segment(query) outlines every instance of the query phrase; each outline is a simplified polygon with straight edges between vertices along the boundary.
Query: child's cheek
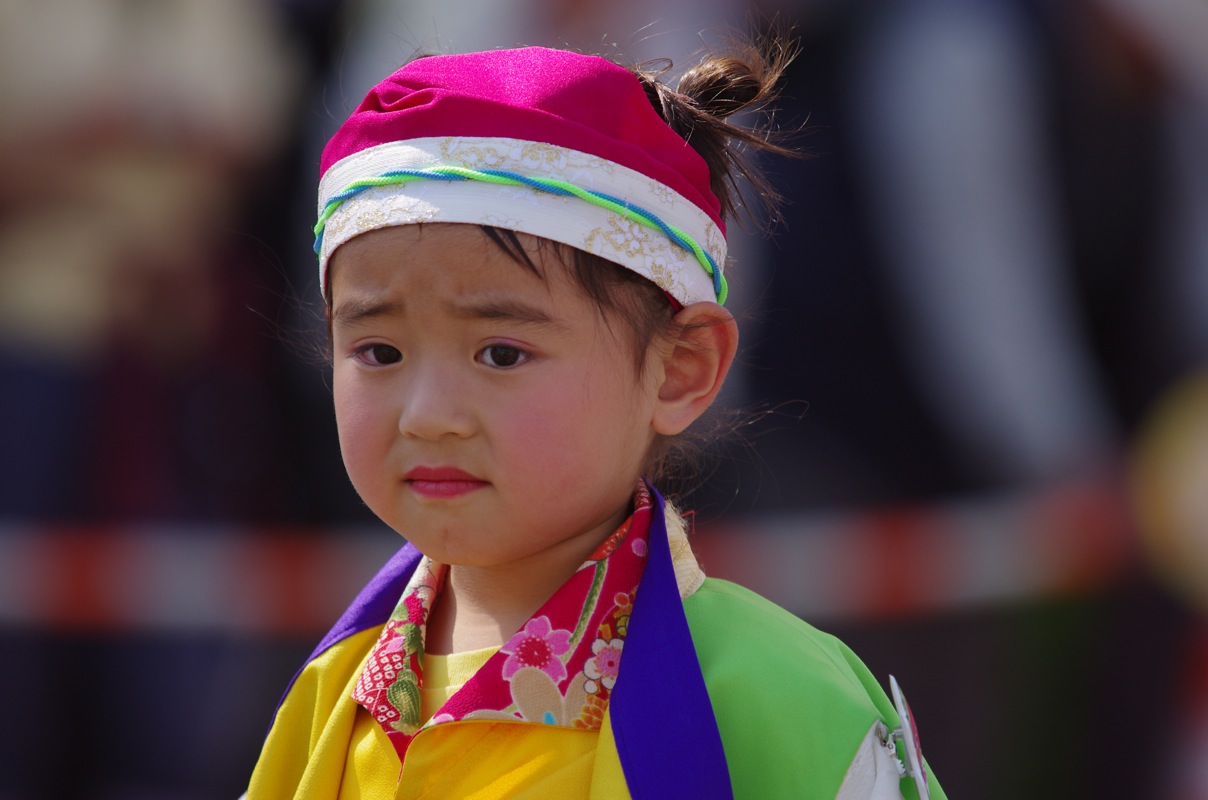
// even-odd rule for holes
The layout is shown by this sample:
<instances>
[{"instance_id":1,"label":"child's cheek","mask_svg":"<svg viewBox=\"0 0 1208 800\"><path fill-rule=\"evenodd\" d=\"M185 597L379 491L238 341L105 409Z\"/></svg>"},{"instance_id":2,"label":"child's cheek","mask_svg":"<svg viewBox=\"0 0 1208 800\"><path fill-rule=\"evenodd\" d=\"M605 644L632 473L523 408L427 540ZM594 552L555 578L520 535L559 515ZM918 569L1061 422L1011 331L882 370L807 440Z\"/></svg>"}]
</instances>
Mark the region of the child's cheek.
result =
<instances>
[{"instance_id":1,"label":"child's cheek","mask_svg":"<svg viewBox=\"0 0 1208 800\"><path fill-rule=\"evenodd\" d=\"M529 449L534 454L545 454L562 439L558 409L540 398L534 401L514 403L508 410L505 420L501 420L501 430L505 432L513 449Z\"/></svg>"},{"instance_id":2,"label":"child's cheek","mask_svg":"<svg viewBox=\"0 0 1208 800\"><path fill-rule=\"evenodd\" d=\"M592 481L597 473L598 461L607 458L607 449L617 443L601 439L601 431L609 429L607 415L598 414L609 405L606 392L594 392L595 399L603 409L592 403L593 392L581 382L580 375L546 386L546 390L508 404L507 420L500 428L507 435L510 471L521 470L528 473L530 479L553 483L569 491L576 491Z\"/></svg>"},{"instance_id":3,"label":"child's cheek","mask_svg":"<svg viewBox=\"0 0 1208 800\"><path fill-rule=\"evenodd\" d=\"M356 391L350 387L342 387L337 380L334 390L334 400L337 428L342 452L350 470L354 467L353 460L366 458L381 448L374 443L382 437L382 430L387 424L387 410L376 403L365 393Z\"/></svg>"},{"instance_id":4,"label":"child's cheek","mask_svg":"<svg viewBox=\"0 0 1208 800\"><path fill-rule=\"evenodd\" d=\"M554 469L572 446L567 440L566 421L567 413L565 408L559 408L557 399L545 394L534 397L521 398L507 404L506 414L498 419L497 431L506 437L510 469L527 469L530 463L539 464L543 471Z\"/></svg>"}]
</instances>

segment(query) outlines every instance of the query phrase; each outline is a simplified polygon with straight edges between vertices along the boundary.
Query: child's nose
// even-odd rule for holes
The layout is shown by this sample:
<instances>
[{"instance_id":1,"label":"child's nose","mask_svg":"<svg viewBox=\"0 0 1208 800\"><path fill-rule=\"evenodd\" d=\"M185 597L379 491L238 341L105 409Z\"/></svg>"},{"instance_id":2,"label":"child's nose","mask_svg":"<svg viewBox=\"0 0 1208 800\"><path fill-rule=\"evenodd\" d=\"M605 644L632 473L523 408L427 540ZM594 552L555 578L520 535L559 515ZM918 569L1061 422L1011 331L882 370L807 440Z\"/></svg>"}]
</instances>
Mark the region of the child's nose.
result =
<instances>
[{"instance_id":1,"label":"child's nose","mask_svg":"<svg viewBox=\"0 0 1208 800\"><path fill-rule=\"evenodd\" d=\"M437 361L412 364L401 392L401 406L399 412L399 430L403 437L434 440L447 436L464 438L473 434L473 416L471 412L469 388L460 384L455 370Z\"/></svg>"}]
</instances>

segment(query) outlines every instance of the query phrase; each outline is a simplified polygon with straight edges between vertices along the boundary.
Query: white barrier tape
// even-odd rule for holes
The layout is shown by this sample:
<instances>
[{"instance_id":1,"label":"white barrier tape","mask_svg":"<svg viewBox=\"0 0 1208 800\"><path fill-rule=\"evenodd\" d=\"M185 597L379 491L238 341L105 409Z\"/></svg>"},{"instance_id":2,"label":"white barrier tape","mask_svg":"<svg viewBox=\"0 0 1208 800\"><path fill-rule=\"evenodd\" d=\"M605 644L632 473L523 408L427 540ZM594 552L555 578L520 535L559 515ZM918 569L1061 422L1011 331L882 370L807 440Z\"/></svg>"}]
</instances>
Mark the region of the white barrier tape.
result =
<instances>
[{"instance_id":1,"label":"white barrier tape","mask_svg":"<svg viewBox=\"0 0 1208 800\"><path fill-rule=\"evenodd\" d=\"M1135 557L1131 524L1121 492L1106 484L1063 486L1040 494L990 498L929 509L837 516L783 516L699 526L692 540L707 573L739 582L809 620L903 616L1060 593L1078 592L1111 582ZM401 542L388 529L331 532L239 529L234 527L48 528L34 524L0 524L0 625L95 630L201 631L310 635L325 630Z\"/></svg>"}]
</instances>

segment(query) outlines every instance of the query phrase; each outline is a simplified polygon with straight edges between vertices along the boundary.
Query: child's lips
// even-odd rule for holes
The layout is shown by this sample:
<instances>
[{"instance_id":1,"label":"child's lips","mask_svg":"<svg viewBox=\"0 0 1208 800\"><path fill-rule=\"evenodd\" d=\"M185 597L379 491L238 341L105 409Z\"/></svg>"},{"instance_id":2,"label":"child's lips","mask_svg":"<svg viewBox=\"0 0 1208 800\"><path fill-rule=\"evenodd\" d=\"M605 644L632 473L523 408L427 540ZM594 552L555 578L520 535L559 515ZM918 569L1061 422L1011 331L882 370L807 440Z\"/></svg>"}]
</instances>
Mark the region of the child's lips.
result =
<instances>
[{"instance_id":1,"label":"child's lips","mask_svg":"<svg viewBox=\"0 0 1208 800\"><path fill-rule=\"evenodd\" d=\"M446 466L434 467L425 467L421 466L408 471L404 476L404 480L409 487L418 494L426 498L441 499L460 497L488 485L488 482L459 468Z\"/></svg>"}]
</instances>

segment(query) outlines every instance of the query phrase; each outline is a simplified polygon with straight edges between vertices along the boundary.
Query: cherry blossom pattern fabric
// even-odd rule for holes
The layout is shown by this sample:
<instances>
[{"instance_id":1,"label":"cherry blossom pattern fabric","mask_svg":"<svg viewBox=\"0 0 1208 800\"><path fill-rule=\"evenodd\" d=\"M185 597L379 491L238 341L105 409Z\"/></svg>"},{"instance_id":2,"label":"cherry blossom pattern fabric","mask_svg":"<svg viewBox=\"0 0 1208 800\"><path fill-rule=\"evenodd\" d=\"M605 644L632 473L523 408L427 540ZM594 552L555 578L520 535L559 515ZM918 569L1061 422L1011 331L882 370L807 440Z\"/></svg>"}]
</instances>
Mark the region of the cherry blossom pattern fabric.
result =
<instances>
[{"instance_id":1,"label":"cherry blossom pattern fabric","mask_svg":"<svg viewBox=\"0 0 1208 800\"><path fill-rule=\"evenodd\" d=\"M426 621L443 584L448 567L423 557L369 656L352 697L381 725L402 761L411 740L425 727L461 720L515 721L599 730L619 671L633 601L645 567L652 503L648 489L642 483L635 494L635 511L550 598L429 721L422 720L420 693Z\"/></svg>"}]
</instances>

